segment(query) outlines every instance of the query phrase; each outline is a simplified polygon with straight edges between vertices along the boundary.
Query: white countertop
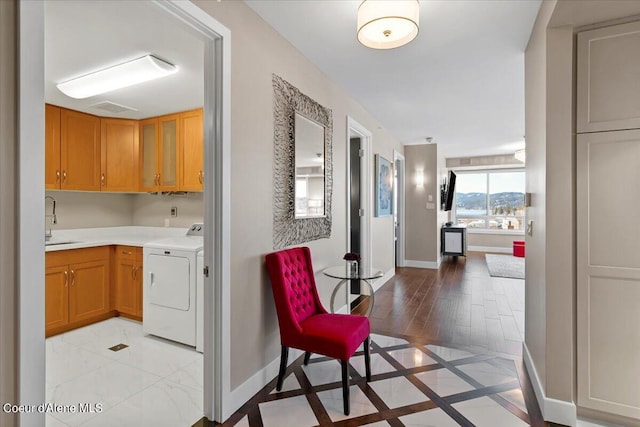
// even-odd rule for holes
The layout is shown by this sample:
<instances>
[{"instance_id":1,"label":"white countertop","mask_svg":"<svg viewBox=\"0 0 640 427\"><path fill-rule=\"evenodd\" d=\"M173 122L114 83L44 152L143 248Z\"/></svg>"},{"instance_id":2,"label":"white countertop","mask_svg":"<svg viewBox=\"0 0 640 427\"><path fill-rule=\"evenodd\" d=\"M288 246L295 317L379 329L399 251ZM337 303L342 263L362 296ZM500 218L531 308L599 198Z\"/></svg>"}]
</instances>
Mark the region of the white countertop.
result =
<instances>
[{"instance_id":1,"label":"white countertop","mask_svg":"<svg viewBox=\"0 0 640 427\"><path fill-rule=\"evenodd\" d=\"M112 245L120 245L137 246L141 247L148 242L156 240L174 237L184 236L189 228L159 227L131 226L122 226L120 227L86 228L82 229L57 230L53 230L52 234L52 238L45 247L45 252L83 248Z\"/></svg>"}]
</instances>

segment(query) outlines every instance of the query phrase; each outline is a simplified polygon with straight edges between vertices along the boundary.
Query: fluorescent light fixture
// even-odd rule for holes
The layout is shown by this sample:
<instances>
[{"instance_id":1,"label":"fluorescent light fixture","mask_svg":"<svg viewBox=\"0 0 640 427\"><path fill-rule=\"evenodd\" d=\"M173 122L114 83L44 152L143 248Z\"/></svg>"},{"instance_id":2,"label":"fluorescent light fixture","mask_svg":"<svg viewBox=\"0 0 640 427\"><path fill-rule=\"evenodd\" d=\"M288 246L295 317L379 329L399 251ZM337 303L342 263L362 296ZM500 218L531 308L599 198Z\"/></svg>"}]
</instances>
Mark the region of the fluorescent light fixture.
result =
<instances>
[{"instance_id":1,"label":"fluorescent light fixture","mask_svg":"<svg viewBox=\"0 0 640 427\"><path fill-rule=\"evenodd\" d=\"M358 40L365 46L375 49L389 49L402 46L410 42L417 36L419 29L419 0L363 0L359 7L357 16Z\"/></svg>"},{"instance_id":2,"label":"fluorescent light fixture","mask_svg":"<svg viewBox=\"0 0 640 427\"><path fill-rule=\"evenodd\" d=\"M76 78L57 84L57 88L69 97L77 99L82 99L141 83L152 80L172 74L178 71L177 67L152 55L148 55L143 57L119 64Z\"/></svg>"}]
</instances>

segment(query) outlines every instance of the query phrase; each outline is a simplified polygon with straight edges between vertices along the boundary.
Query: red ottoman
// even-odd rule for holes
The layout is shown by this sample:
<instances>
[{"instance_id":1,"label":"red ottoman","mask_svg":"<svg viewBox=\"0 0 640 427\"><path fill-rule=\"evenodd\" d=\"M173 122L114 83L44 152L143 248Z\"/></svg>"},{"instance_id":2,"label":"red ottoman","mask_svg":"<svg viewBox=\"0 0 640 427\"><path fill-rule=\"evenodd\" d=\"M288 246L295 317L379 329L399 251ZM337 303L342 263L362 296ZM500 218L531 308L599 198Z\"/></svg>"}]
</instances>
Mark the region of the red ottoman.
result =
<instances>
[{"instance_id":1,"label":"red ottoman","mask_svg":"<svg viewBox=\"0 0 640 427\"><path fill-rule=\"evenodd\" d=\"M520 257L525 257L525 241L513 241L513 256Z\"/></svg>"}]
</instances>

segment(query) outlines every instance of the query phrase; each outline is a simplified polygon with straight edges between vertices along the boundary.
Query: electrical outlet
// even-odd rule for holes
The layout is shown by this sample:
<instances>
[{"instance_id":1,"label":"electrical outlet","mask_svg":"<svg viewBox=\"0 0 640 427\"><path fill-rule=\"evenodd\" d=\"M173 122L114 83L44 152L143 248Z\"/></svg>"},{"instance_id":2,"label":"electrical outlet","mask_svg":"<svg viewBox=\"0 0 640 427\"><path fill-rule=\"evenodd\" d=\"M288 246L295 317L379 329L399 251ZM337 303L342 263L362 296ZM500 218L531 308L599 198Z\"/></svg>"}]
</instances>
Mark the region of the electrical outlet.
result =
<instances>
[{"instance_id":1,"label":"electrical outlet","mask_svg":"<svg viewBox=\"0 0 640 427\"><path fill-rule=\"evenodd\" d=\"M177 217L178 215L177 207L173 206L175 207L171 207L170 213L171 217Z\"/></svg>"}]
</instances>

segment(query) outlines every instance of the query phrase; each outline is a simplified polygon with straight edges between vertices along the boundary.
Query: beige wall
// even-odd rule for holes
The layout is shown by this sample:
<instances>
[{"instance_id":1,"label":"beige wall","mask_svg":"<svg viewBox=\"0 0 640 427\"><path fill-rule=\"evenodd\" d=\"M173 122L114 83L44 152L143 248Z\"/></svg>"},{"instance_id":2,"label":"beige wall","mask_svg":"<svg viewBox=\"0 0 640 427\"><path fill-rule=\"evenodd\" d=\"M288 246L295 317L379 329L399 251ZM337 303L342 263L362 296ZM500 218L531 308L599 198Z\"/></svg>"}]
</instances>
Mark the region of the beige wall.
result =
<instances>
[{"instance_id":1,"label":"beige wall","mask_svg":"<svg viewBox=\"0 0 640 427\"><path fill-rule=\"evenodd\" d=\"M439 171L439 164L437 144L405 145L405 224L406 228L405 245L405 257L411 266L411 261L430 263L437 263L439 259L439 230L440 226L439 189L441 178ZM415 175L417 170L423 170L424 178L424 184L421 188L415 184ZM434 209L426 209L427 202L434 204ZM428 195L432 195L432 202L428 201Z\"/></svg>"},{"instance_id":2,"label":"beige wall","mask_svg":"<svg viewBox=\"0 0 640 427\"><path fill-rule=\"evenodd\" d=\"M570 402L574 401L575 349L574 341L575 291L575 228L573 129L573 33L572 27L548 28L548 23L555 8L554 3L543 3L525 58L527 161L527 192L532 193L532 204L527 210L527 221L533 221L533 236L526 236L527 252L526 279L526 343L547 398Z\"/></svg>"},{"instance_id":3,"label":"beige wall","mask_svg":"<svg viewBox=\"0 0 640 427\"><path fill-rule=\"evenodd\" d=\"M51 191L46 191L46 195L54 197L56 201L56 207L57 225L51 225L51 218L47 218L44 226L53 230L60 229L68 229L101 227L133 225L132 202L134 195L93 192ZM47 200L45 206L45 214L51 214L51 201Z\"/></svg>"},{"instance_id":4,"label":"beige wall","mask_svg":"<svg viewBox=\"0 0 640 427\"><path fill-rule=\"evenodd\" d=\"M0 94L0 154L0 360L0 402L17 402L17 322L16 315L17 300L16 256L18 243L16 231L17 225L16 186L17 142L16 115L17 111L16 44L16 24L17 10L15 1L0 1ZM17 425L17 416L0 411L0 425L8 427Z\"/></svg>"},{"instance_id":5,"label":"beige wall","mask_svg":"<svg viewBox=\"0 0 640 427\"><path fill-rule=\"evenodd\" d=\"M547 373L546 354L547 348L546 325L546 258L545 254L546 232L546 105L547 100L546 91L547 70L546 63L547 26L555 7L555 2L543 2L533 29L525 55L525 131L527 136L526 191L531 193L531 206L526 209L527 221L533 221L534 233L526 238L527 259L525 270L525 342L540 379L542 388L546 388Z\"/></svg>"},{"instance_id":6,"label":"beige wall","mask_svg":"<svg viewBox=\"0 0 640 427\"><path fill-rule=\"evenodd\" d=\"M132 225L149 226L154 226L159 227L166 226L166 219L171 227L188 227L194 223L202 223L204 214L203 205L203 193L188 193L184 195L168 195L140 194L132 197ZM170 218L170 211L171 207L177 207L178 215L176 218Z\"/></svg>"},{"instance_id":7,"label":"beige wall","mask_svg":"<svg viewBox=\"0 0 640 427\"><path fill-rule=\"evenodd\" d=\"M141 226L154 226L159 227L166 226L166 219L170 227L187 227L196 222L203 222L203 193L188 193L184 195L140 194L128 194L89 192L59 191L47 191L46 194L55 198L56 202L57 225L52 225L49 217L45 226L54 230L54 235L56 229L69 229L134 225ZM178 217L170 218L170 209L174 206L178 208ZM51 201L46 202L46 213L51 214Z\"/></svg>"},{"instance_id":8,"label":"beige wall","mask_svg":"<svg viewBox=\"0 0 640 427\"><path fill-rule=\"evenodd\" d=\"M279 356L279 333L270 288L264 265L264 255L273 251L272 235L273 165L273 109L272 72L277 74L319 103L333 111L333 186L332 213L333 225L331 238L309 242L316 272L329 265L339 264L346 249L346 116L349 115L372 132L372 155L378 153L389 159L393 159L393 148L402 152L402 146L376 123L372 117L328 79L299 52L242 2L211 2L197 1L196 4L231 30L232 36L231 121L231 348L232 359L231 374L231 387L235 388ZM372 218L373 265L386 272L393 268L394 258L392 217ZM336 282L317 276L321 298L326 302L331 291Z\"/></svg>"}]
</instances>

